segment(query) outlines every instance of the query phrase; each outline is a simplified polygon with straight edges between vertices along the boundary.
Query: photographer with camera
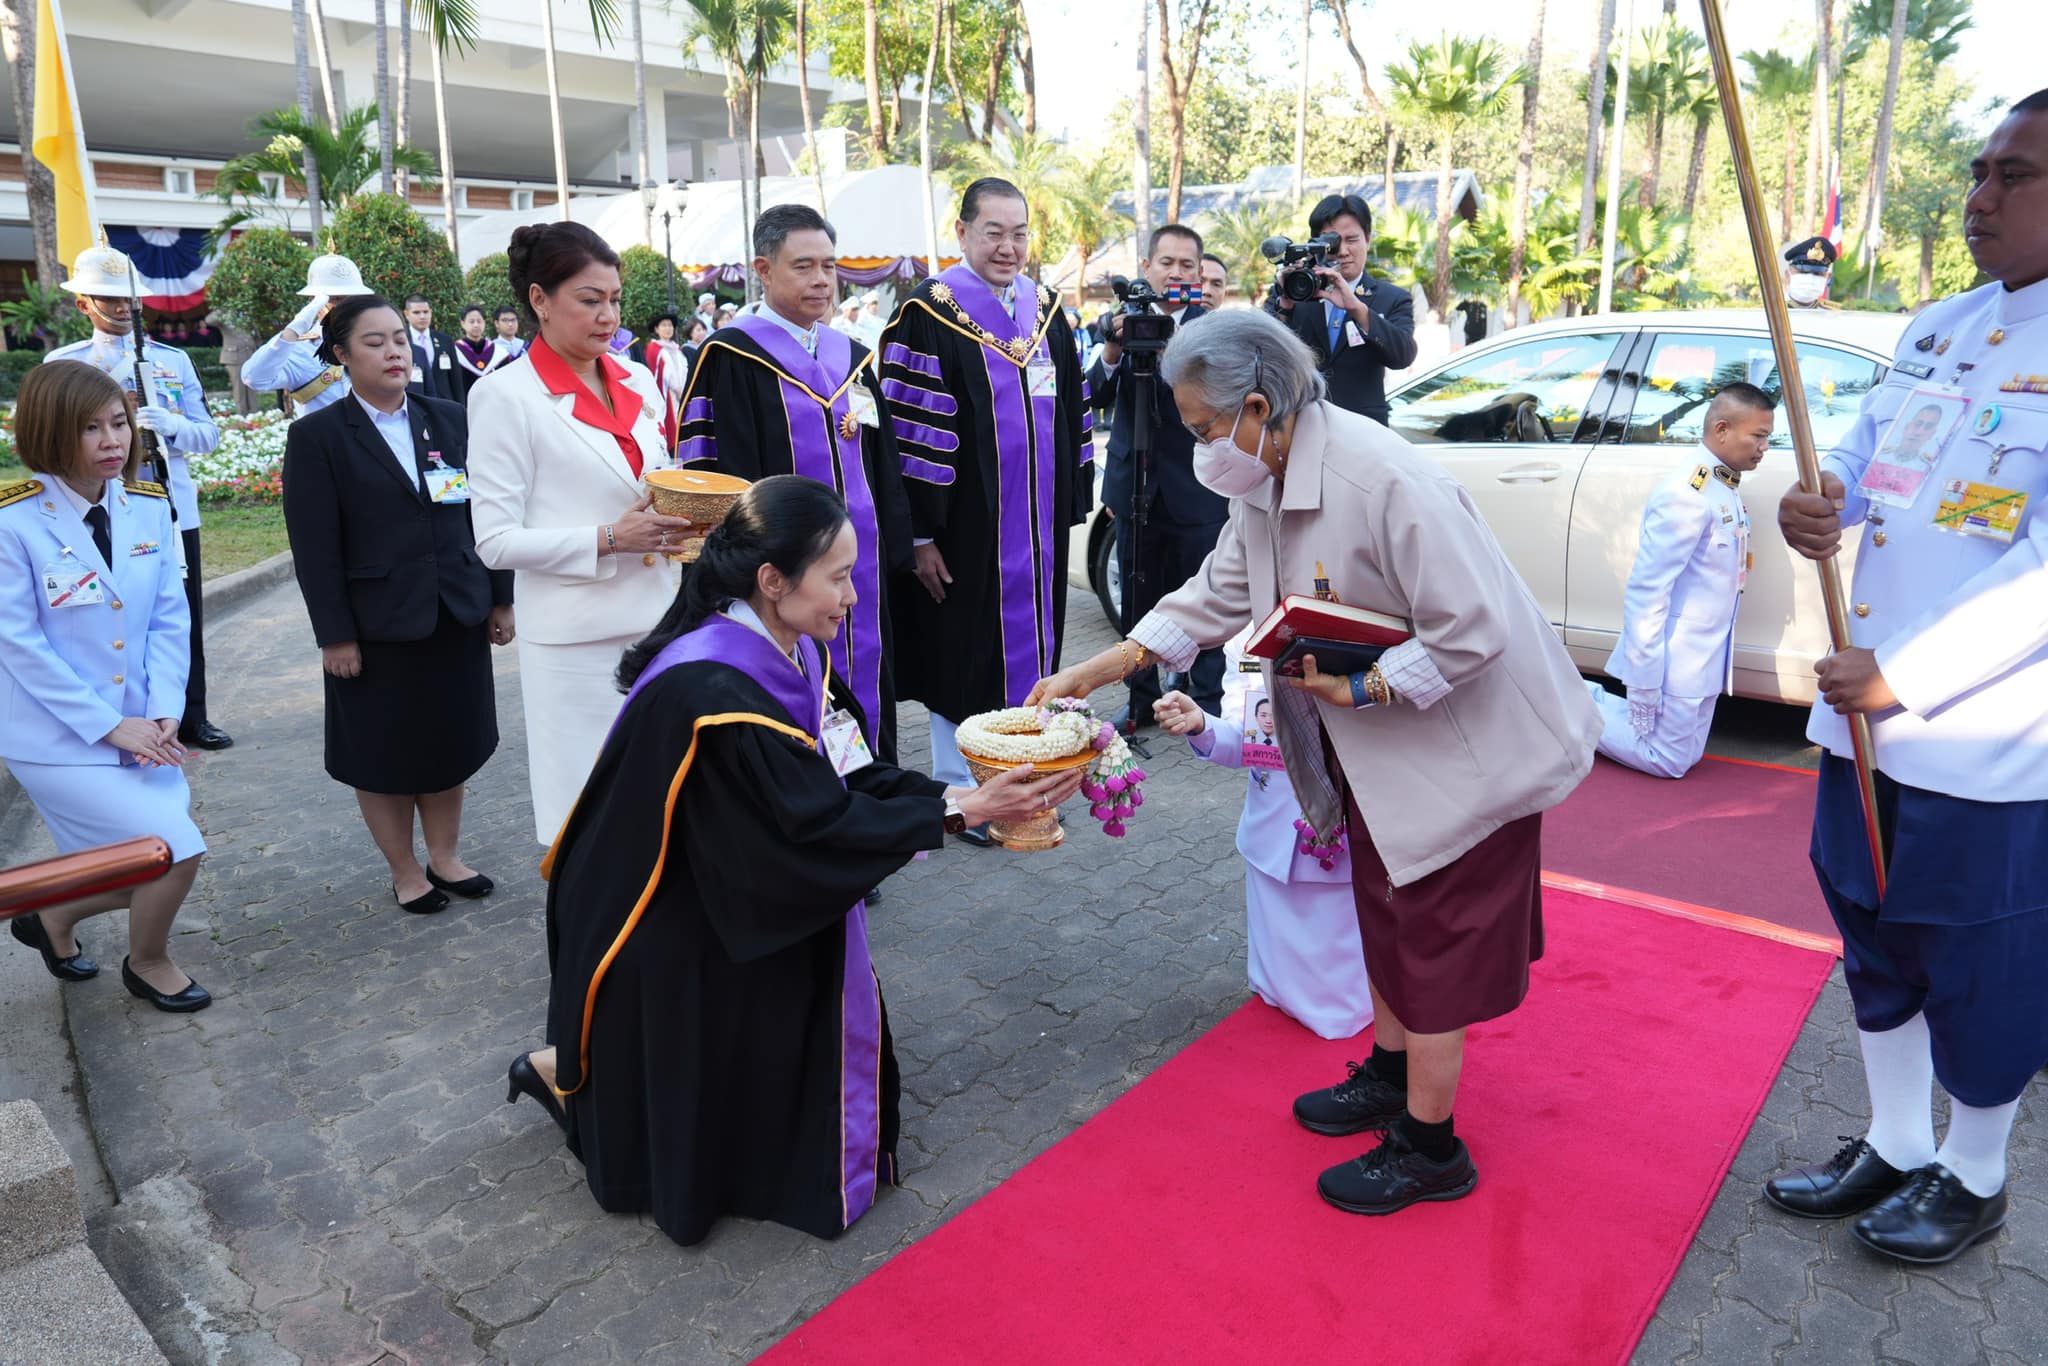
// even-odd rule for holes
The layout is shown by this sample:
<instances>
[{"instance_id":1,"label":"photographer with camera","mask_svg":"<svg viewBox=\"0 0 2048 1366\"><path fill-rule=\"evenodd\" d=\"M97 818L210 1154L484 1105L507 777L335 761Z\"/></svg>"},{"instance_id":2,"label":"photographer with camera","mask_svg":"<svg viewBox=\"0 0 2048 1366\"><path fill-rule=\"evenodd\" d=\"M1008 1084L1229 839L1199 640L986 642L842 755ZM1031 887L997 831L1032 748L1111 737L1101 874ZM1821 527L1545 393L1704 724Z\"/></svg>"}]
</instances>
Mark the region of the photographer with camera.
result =
<instances>
[{"instance_id":1,"label":"photographer with camera","mask_svg":"<svg viewBox=\"0 0 2048 1366\"><path fill-rule=\"evenodd\" d=\"M1311 349L1324 376L1331 402L1386 425L1389 417L1385 383L1386 371L1406 369L1417 357L1412 302L1408 292L1368 274L1366 269L1371 239L1371 212L1358 195L1329 195L1317 203L1309 218L1310 242L1297 244L1276 236L1262 244L1263 253L1282 267L1266 301L1266 310L1286 323Z\"/></svg>"},{"instance_id":2,"label":"photographer with camera","mask_svg":"<svg viewBox=\"0 0 2048 1366\"><path fill-rule=\"evenodd\" d=\"M1192 473L1193 439L1183 425L1170 387L1156 377L1158 356L1177 327L1190 324L1209 311L1199 302L1203 244L1199 233L1184 224L1166 224L1153 232L1139 280L1111 280L1121 303L1098 324L1104 345L1089 374L1094 404L1112 412L1103 500L1116 522L1125 628L1194 575L1215 545L1228 514L1228 501L1203 487ZM1130 678L1128 708L1113 721L1126 734L1154 722L1153 705L1162 694L1157 670L1149 668ZM1208 650L1198 657L1185 690L1211 714L1220 710L1223 667L1221 650Z\"/></svg>"}]
</instances>

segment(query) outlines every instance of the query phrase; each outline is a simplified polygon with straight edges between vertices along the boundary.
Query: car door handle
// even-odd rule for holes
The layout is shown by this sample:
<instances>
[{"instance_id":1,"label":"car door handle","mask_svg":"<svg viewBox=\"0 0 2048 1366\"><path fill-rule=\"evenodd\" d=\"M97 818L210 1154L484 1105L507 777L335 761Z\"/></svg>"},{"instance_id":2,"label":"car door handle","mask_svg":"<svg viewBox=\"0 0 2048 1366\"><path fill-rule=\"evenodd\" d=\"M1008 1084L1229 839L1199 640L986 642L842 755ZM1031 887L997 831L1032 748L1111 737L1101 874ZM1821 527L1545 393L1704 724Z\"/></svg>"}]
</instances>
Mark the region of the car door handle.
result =
<instances>
[{"instance_id":1,"label":"car door handle","mask_svg":"<svg viewBox=\"0 0 2048 1366\"><path fill-rule=\"evenodd\" d=\"M1505 484L1526 483L1545 483L1555 481L1562 474L1562 467L1554 463L1541 463L1514 467L1497 474L1497 481Z\"/></svg>"}]
</instances>

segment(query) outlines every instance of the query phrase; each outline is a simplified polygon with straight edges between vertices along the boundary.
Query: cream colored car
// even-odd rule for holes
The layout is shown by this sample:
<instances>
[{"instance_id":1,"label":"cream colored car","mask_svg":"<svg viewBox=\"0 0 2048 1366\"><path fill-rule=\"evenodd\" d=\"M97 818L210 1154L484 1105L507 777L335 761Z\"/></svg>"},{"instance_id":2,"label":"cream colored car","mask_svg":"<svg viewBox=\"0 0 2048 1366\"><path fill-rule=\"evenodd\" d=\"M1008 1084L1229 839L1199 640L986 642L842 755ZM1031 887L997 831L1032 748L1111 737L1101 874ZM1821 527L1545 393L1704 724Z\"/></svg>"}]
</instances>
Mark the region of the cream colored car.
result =
<instances>
[{"instance_id":1,"label":"cream colored car","mask_svg":"<svg viewBox=\"0 0 2048 1366\"><path fill-rule=\"evenodd\" d=\"M1673 468L1697 466L1705 406L1718 386L1743 379L1778 393L1779 381L1763 314L1752 310L1634 313L1572 319L1515 330L1452 354L1406 382L1390 396L1392 428L1443 464L1464 485L1583 670L1599 673L1616 642L1645 500ZM1771 452L1740 488L1752 522L1753 568L1735 626L1735 691L1743 696L1804 704L1814 696L1813 662L1828 650L1816 568L1786 548L1776 531L1775 507L1797 477L1782 405ZM1904 316L1802 309L1794 314L1795 340L1816 442L1823 454L1850 429L1862 398L1885 374L1908 320Z\"/></svg>"}]
</instances>

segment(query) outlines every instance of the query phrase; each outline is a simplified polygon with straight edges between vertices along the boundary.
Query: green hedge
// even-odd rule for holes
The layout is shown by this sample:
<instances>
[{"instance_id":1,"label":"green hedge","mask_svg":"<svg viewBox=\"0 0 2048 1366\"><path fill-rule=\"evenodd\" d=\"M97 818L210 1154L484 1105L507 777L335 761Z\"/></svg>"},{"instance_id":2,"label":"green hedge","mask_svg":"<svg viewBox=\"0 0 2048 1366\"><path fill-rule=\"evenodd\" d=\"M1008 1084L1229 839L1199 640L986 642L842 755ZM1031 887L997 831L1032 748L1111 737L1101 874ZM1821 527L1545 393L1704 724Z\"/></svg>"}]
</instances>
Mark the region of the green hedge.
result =
<instances>
[{"instance_id":1,"label":"green hedge","mask_svg":"<svg viewBox=\"0 0 2048 1366\"><path fill-rule=\"evenodd\" d=\"M29 350L0 351L0 401L12 401L17 395L21 381L29 369L41 362L44 352ZM230 382L220 362L218 348L186 348L185 353L194 365L203 391L211 396L226 396L230 391Z\"/></svg>"}]
</instances>

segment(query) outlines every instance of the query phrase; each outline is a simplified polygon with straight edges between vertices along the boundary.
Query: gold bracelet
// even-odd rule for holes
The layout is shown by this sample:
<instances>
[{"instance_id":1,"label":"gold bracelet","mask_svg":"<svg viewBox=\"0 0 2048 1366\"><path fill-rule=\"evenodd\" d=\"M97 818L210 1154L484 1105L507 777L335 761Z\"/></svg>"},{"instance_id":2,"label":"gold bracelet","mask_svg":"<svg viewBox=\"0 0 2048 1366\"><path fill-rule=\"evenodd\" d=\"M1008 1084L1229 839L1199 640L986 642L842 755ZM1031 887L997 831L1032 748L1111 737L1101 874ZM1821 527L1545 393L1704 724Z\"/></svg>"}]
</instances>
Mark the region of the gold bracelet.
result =
<instances>
[{"instance_id":1,"label":"gold bracelet","mask_svg":"<svg viewBox=\"0 0 2048 1366\"><path fill-rule=\"evenodd\" d=\"M1389 705L1393 699L1393 691L1381 672L1379 665L1375 662L1366 673L1364 680L1364 686L1368 696L1375 705Z\"/></svg>"}]
</instances>

